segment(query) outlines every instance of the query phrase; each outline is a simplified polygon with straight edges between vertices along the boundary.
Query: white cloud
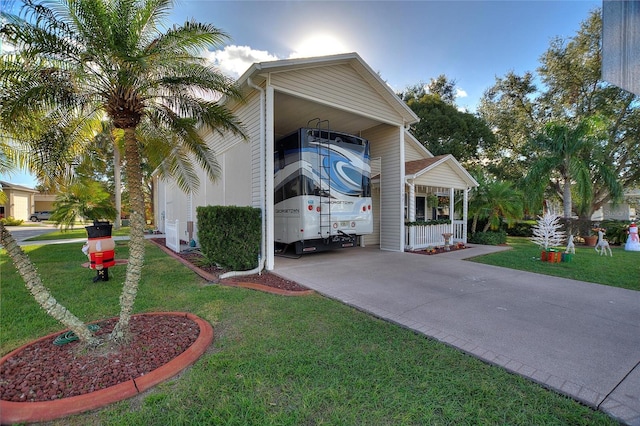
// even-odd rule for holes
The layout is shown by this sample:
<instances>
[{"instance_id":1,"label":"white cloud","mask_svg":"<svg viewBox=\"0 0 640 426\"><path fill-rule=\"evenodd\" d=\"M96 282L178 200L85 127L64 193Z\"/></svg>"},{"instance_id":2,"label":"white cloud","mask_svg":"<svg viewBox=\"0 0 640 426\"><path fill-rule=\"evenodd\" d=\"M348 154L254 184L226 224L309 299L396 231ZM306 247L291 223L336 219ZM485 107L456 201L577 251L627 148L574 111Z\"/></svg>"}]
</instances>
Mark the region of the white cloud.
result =
<instances>
[{"instance_id":1,"label":"white cloud","mask_svg":"<svg viewBox=\"0 0 640 426\"><path fill-rule=\"evenodd\" d=\"M266 51L255 50L248 46L240 46L233 45L227 46L222 50L217 50L208 52L208 58L213 64L219 68L222 73L231 77L236 78L240 77L253 63L278 60L279 58Z\"/></svg>"},{"instance_id":2,"label":"white cloud","mask_svg":"<svg viewBox=\"0 0 640 426\"><path fill-rule=\"evenodd\" d=\"M459 88L456 88L456 93L455 97L458 98L463 98L468 97L468 96L467 92Z\"/></svg>"}]
</instances>

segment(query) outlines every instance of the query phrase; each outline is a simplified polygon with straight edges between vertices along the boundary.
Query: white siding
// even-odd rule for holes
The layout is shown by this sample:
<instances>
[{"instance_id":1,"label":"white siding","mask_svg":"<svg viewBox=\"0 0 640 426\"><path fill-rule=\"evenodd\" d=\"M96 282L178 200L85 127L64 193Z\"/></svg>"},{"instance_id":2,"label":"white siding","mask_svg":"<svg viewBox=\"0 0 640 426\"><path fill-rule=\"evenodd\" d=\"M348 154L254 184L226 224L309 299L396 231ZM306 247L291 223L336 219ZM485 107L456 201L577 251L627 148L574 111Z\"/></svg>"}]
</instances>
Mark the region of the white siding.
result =
<instances>
[{"instance_id":1,"label":"white siding","mask_svg":"<svg viewBox=\"0 0 640 426\"><path fill-rule=\"evenodd\" d=\"M248 97L245 103L239 105L232 111L241 123L248 138L246 141L229 133L222 135L215 133L208 133L205 138L218 157L221 170L220 177L215 181L210 181L203 173L199 174L204 184L202 189L194 199L194 205L233 205L246 206L250 205L259 206L259 149L260 143L259 94L254 91Z\"/></svg>"},{"instance_id":2,"label":"white siding","mask_svg":"<svg viewBox=\"0 0 640 426\"><path fill-rule=\"evenodd\" d=\"M271 74L270 84L277 90L292 94L297 94L315 101L330 105L352 112L375 118L388 123L403 123L402 117L390 107L389 103L377 92L373 90L370 84L349 64L307 68L298 70Z\"/></svg>"},{"instance_id":3,"label":"white siding","mask_svg":"<svg viewBox=\"0 0 640 426\"><path fill-rule=\"evenodd\" d=\"M426 173L418 177L415 181L415 185L426 185L436 187L462 189L467 189L467 183L462 178L448 162L444 162Z\"/></svg>"},{"instance_id":4,"label":"white siding","mask_svg":"<svg viewBox=\"0 0 640 426\"><path fill-rule=\"evenodd\" d=\"M403 178L402 174L403 164L400 136L400 128L386 125L380 125L363 133L363 137L367 138L371 143L371 157L381 157L380 204L380 249L402 251L403 209Z\"/></svg>"},{"instance_id":5,"label":"white siding","mask_svg":"<svg viewBox=\"0 0 640 426\"><path fill-rule=\"evenodd\" d=\"M380 186L376 185L372 187L372 200L373 222L373 233L369 234L364 237L365 246L372 246L380 244Z\"/></svg>"},{"instance_id":6,"label":"white siding","mask_svg":"<svg viewBox=\"0 0 640 426\"><path fill-rule=\"evenodd\" d=\"M431 158L424 151L420 150L412 143L408 139L405 142L405 162L424 159L425 158Z\"/></svg>"}]
</instances>

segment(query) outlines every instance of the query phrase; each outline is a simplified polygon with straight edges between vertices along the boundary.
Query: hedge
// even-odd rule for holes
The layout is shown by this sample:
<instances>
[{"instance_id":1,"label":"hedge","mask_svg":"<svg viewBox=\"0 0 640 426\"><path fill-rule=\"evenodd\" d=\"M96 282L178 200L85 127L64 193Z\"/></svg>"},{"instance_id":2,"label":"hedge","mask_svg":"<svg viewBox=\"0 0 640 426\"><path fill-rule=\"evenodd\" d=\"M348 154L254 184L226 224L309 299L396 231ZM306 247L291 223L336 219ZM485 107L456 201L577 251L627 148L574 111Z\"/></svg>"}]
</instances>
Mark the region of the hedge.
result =
<instances>
[{"instance_id":1,"label":"hedge","mask_svg":"<svg viewBox=\"0 0 640 426\"><path fill-rule=\"evenodd\" d=\"M261 210L250 207L224 206L197 206L198 236L203 255L212 262L230 270L249 270L258 266L258 257L260 253L261 235Z\"/></svg>"}]
</instances>

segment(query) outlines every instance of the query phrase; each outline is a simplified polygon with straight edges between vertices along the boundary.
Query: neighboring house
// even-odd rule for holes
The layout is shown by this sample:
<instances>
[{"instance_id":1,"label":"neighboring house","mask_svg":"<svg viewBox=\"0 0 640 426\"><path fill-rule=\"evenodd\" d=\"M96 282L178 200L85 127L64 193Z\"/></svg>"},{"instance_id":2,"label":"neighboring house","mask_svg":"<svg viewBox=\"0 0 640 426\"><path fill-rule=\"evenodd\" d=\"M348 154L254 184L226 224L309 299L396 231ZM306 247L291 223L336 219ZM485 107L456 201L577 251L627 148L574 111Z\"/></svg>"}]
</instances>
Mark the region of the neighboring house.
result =
<instances>
[{"instance_id":1,"label":"neighboring house","mask_svg":"<svg viewBox=\"0 0 640 426\"><path fill-rule=\"evenodd\" d=\"M54 203L56 199L56 195L47 193L38 192L34 198L35 207L35 211L51 211L55 210L54 207Z\"/></svg>"},{"instance_id":2,"label":"neighboring house","mask_svg":"<svg viewBox=\"0 0 640 426\"><path fill-rule=\"evenodd\" d=\"M221 168L219 181L211 182L200 172L200 189L194 194L185 194L173 183L154 179L154 212L158 229L181 240L197 239L196 207L202 205L225 205L252 206L263 210L263 258L267 271L274 268L274 229L273 224L274 202L274 142L315 119L327 120L331 129L364 137L370 141L374 233L363 239L365 246L377 245L383 250L402 251L407 248L445 243L441 229L429 239L409 241L414 227L405 227L405 221L414 221L417 216L455 218L444 230L453 234L454 241L466 241L466 213L468 190L478 185L451 155L434 157L408 131L410 125L418 122L419 118L356 53L331 56L266 62L253 64L238 81L247 102L228 104L229 109L243 122L249 142L229 134L208 133L204 136L217 155ZM441 203L428 212L425 200L428 194L436 195ZM454 205L463 205L453 216Z\"/></svg>"},{"instance_id":3,"label":"neighboring house","mask_svg":"<svg viewBox=\"0 0 640 426\"><path fill-rule=\"evenodd\" d=\"M635 206L640 205L640 189L634 189L625 191L624 198L625 201L616 204L609 202L592 214L591 220L595 221L610 220L615 220L632 221L637 219Z\"/></svg>"},{"instance_id":4,"label":"neighboring house","mask_svg":"<svg viewBox=\"0 0 640 426\"><path fill-rule=\"evenodd\" d=\"M6 201L4 205L0 205L0 218L12 217L16 219L29 220L30 215L35 211L35 196L38 192L37 190L3 181L0 181L0 186L2 187L2 191L6 194Z\"/></svg>"}]
</instances>

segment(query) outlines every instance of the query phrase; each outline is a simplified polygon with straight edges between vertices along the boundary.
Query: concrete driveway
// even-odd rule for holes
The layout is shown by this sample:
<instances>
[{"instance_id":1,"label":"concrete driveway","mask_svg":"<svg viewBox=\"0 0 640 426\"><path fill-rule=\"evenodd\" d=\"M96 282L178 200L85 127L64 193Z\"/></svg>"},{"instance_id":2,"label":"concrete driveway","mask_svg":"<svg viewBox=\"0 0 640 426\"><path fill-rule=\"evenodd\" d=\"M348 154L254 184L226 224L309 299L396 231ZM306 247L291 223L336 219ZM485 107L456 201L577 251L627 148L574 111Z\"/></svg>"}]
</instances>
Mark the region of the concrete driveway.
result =
<instances>
[{"instance_id":1,"label":"concrete driveway","mask_svg":"<svg viewBox=\"0 0 640 426\"><path fill-rule=\"evenodd\" d=\"M286 278L294 280L324 295L439 340L488 362L498 365L609 414L624 423L640 426L640 292L473 263L462 259L502 249L497 247L475 246L464 250L430 256L382 251L375 248L360 248L307 255L299 259L277 257L274 272Z\"/></svg>"}]
</instances>

